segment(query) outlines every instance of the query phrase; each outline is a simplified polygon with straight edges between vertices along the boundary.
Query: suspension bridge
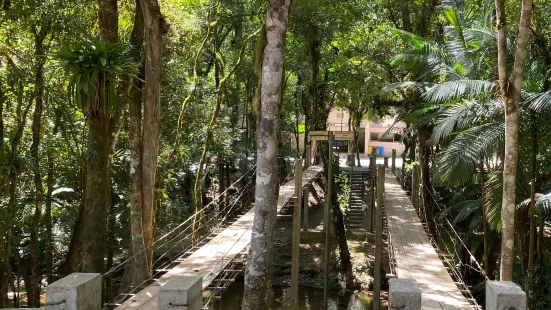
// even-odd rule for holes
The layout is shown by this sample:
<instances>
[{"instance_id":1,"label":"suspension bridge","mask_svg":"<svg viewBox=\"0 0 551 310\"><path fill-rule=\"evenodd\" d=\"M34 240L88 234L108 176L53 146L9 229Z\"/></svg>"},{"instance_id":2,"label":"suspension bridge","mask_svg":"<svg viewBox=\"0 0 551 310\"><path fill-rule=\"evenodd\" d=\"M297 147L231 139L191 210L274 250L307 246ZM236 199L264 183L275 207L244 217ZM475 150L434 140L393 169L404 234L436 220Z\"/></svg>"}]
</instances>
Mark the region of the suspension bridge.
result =
<instances>
[{"instance_id":1,"label":"suspension bridge","mask_svg":"<svg viewBox=\"0 0 551 310\"><path fill-rule=\"evenodd\" d=\"M415 208L406 193L398 183L394 174L387 170L384 183L385 199L384 205L387 215L390 251L394 262L393 271L398 278L413 279L417 281L422 295L422 310L437 310L479 309L468 288L461 289L457 286L465 286L462 282L455 281L447 270L451 269L452 273L457 273L452 264L445 266L439 255L438 249L432 244L427 233L422 224Z\"/></svg>"},{"instance_id":2,"label":"suspension bridge","mask_svg":"<svg viewBox=\"0 0 551 310\"><path fill-rule=\"evenodd\" d=\"M235 184L248 180L243 187L232 194L223 196L215 200L200 211L200 217L205 219L198 228L192 225L193 220L198 214L193 215L173 230L158 240L154 249L161 254L154 264L156 267L154 276L145 281L141 285L133 287L125 293L117 296L109 303L104 304L104 309L114 308L118 310L141 309L157 309L157 296L160 286L167 282L170 277L178 275L202 276L204 306L207 307L211 300L219 298L224 289L242 272L251 237L251 230L255 214L254 199L254 179L255 169L251 168ZM294 203L292 198L295 192L295 180L293 179L280 186L277 207L278 214L289 205ZM306 185L316 178L322 170L322 166L312 166L302 172L302 186ZM201 236L198 243L191 240L198 235ZM117 268L108 272L113 273Z\"/></svg>"}]
</instances>

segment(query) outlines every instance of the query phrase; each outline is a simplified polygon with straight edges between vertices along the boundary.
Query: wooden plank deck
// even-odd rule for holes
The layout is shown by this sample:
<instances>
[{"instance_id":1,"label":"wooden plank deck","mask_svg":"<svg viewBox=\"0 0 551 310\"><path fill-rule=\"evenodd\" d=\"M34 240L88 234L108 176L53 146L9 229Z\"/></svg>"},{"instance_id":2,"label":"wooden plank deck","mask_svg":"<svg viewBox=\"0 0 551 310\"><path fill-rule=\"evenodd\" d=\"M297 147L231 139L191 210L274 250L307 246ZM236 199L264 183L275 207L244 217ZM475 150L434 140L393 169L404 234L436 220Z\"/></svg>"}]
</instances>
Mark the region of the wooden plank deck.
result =
<instances>
[{"instance_id":1,"label":"wooden plank deck","mask_svg":"<svg viewBox=\"0 0 551 310\"><path fill-rule=\"evenodd\" d=\"M158 280L141 291L116 308L118 310L157 310L157 297L159 287L165 284L172 275L201 275L203 278L203 289L209 286L214 279L219 275L234 258L246 248L250 242L252 225L254 218L255 209L253 206L248 212L202 247L180 263L179 265L169 271ZM280 187L278 202L277 207L278 212L288 203L294 193L294 187L295 181L291 180ZM303 172L302 181L303 186L312 181L322 170L322 166L312 166Z\"/></svg>"},{"instance_id":2,"label":"wooden plank deck","mask_svg":"<svg viewBox=\"0 0 551 310\"><path fill-rule=\"evenodd\" d=\"M387 169L385 179L385 206L387 213L389 231L396 261L396 270L398 278L410 278L418 281L422 294L422 306L423 310L443 309L447 310L466 309L475 309L462 294L447 271L432 245L407 194L401 187L392 173Z\"/></svg>"}]
</instances>

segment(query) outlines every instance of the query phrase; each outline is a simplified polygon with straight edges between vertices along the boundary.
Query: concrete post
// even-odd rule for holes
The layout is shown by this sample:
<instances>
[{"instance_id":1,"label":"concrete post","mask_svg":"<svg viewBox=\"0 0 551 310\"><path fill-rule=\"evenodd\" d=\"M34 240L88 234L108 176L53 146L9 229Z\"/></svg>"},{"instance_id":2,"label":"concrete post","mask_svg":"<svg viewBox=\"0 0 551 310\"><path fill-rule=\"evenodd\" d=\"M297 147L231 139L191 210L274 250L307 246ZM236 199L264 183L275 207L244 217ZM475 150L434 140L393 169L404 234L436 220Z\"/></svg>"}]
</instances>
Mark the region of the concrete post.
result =
<instances>
[{"instance_id":1,"label":"concrete post","mask_svg":"<svg viewBox=\"0 0 551 310\"><path fill-rule=\"evenodd\" d=\"M412 170L412 185L411 200L412 204L417 211L419 208L419 170L417 165L413 165Z\"/></svg>"},{"instance_id":2,"label":"concrete post","mask_svg":"<svg viewBox=\"0 0 551 310\"><path fill-rule=\"evenodd\" d=\"M159 288L158 297L158 310L201 310L203 305L202 294L202 277L198 276L180 276L176 275L170 277L168 281L164 285Z\"/></svg>"},{"instance_id":3,"label":"concrete post","mask_svg":"<svg viewBox=\"0 0 551 310\"><path fill-rule=\"evenodd\" d=\"M392 153L391 168L392 173L395 174L396 166L396 149L392 149Z\"/></svg>"},{"instance_id":4,"label":"concrete post","mask_svg":"<svg viewBox=\"0 0 551 310\"><path fill-rule=\"evenodd\" d=\"M102 276L98 273L73 273L47 286L46 293L46 305L45 309L50 310L96 310L102 308L101 302L102 288Z\"/></svg>"},{"instance_id":5,"label":"concrete post","mask_svg":"<svg viewBox=\"0 0 551 310\"><path fill-rule=\"evenodd\" d=\"M526 293L517 285L510 281L486 281L486 310L500 310L504 309L509 310L526 310Z\"/></svg>"},{"instance_id":6,"label":"concrete post","mask_svg":"<svg viewBox=\"0 0 551 310\"><path fill-rule=\"evenodd\" d=\"M417 310L421 310L421 291L416 281L412 279L402 279L394 278L389 280L389 309Z\"/></svg>"}]
</instances>

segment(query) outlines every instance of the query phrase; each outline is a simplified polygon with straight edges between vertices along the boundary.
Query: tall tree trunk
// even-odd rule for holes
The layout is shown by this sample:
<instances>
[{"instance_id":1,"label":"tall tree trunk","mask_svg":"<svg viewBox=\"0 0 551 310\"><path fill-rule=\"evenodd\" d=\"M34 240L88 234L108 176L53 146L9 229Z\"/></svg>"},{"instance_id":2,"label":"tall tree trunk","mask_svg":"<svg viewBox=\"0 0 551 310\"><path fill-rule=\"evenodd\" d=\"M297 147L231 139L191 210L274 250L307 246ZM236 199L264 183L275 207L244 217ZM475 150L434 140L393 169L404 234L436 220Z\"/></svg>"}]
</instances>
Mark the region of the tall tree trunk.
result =
<instances>
[{"instance_id":1,"label":"tall tree trunk","mask_svg":"<svg viewBox=\"0 0 551 310\"><path fill-rule=\"evenodd\" d=\"M124 270L130 274L122 278L129 279L129 283L125 283L120 286L124 288L128 285L136 286L140 284L151 275L151 271L148 266L153 265L147 261L146 249L151 247L153 244L145 244L144 237L144 230L143 225L148 225L152 227L153 223L144 223L142 195L142 96L144 65L140 67L141 78L130 80L128 84L128 97L126 98L129 108L130 123L129 127L130 171L129 198L131 213L130 217L131 239L131 254L133 259L128 269ZM134 60L139 62L141 57L141 51L144 39L144 20L140 0L135 0L135 12L133 29L130 40L132 47L132 56Z\"/></svg>"},{"instance_id":2,"label":"tall tree trunk","mask_svg":"<svg viewBox=\"0 0 551 310\"><path fill-rule=\"evenodd\" d=\"M104 267L104 256L106 244L106 225L107 209L109 205L109 158L109 122L104 118L97 116L91 116L88 121L88 135L86 161L86 170L84 200L84 211L81 220L81 264L79 270L83 272L102 272Z\"/></svg>"},{"instance_id":3,"label":"tall tree trunk","mask_svg":"<svg viewBox=\"0 0 551 310\"><path fill-rule=\"evenodd\" d=\"M45 226L45 250L46 278L48 284L53 283L53 253L54 249L53 245L52 226L53 226L52 219L52 195L54 184L54 168L53 155L51 151L48 151L47 158L48 165L47 180L47 193L45 205L45 212L44 216Z\"/></svg>"},{"instance_id":4,"label":"tall tree trunk","mask_svg":"<svg viewBox=\"0 0 551 310\"><path fill-rule=\"evenodd\" d=\"M167 26L163 17L157 0L140 0L142 10L144 19L146 48L145 75L145 102L144 107L142 168L142 196L143 236L145 245L152 244L154 239L153 220L155 196L155 188L160 129L161 113L162 56L162 37L165 33ZM146 247L147 265L149 273L152 269L153 248Z\"/></svg>"},{"instance_id":5,"label":"tall tree trunk","mask_svg":"<svg viewBox=\"0 0 551 310\"><path fill-rule=\"evenodd\" d=\"M278 192L278 149L279 115L282 97L284 56L287 26L291 0L269 0L267 8L266 31L267 40L263 55L260 117L258 130L257 167L255 198L256 203L250 250L246 267L243 309L248 310L258 310L265 309L265 299L269 290L273 263L273 235L276 219Z\"/></svg>"},{"instance_id":6,"label":"tall tree trunk","mask_svg":"<svg viewBox=\"0 0 551 310\"><path fill-rule=\"evenodd\" d=\"M419 149L421 170L422 186L423 205L426 218L426 220L430 233L437 243L438 234L435 223L435 203L433 199L432 185L430 178L430 158L432 150L428 143L432 129L424 126L420 126L417 131L419 136Z\"/></svg>"},{"instance_id":7,"label":"tall tree trunk","mask_svg":"<svg viewBox=\"0 0 551 310\"><path fill-rule=\"evenodd\" d=\"M529 235L528 258L527 300L528 309L534 309L532 308L534 293L534 274L536 239L536 223L535 200L537 176L537 164L538 142L538 120L535 112L531 111L530 119L532 135L531 164L531 174L532 172L530 187L529 225Z\"/></svg>"},{"instance_id":8,"label":"tall tree trunk","mask_svg":"<svg viewBox=\"0 0 551 310\"><path fill-rule=\"evenodd\" d=\"M80 228L80 234L76 236L74 246L80 249L80 265L77 269L83 272L102 272L104 268L104 260L106 240L107 210L109 205L110 175L110 120L109 116L92 113L88 118L88 135L86 157L86 169L84 199L84 209L79 220ZM98 0L99 6L99 24L101 39L108 45L116 43L118 39L118 13L117 0Z\"/></svg>"},{"instance_id":9,"label":"tall tree trunk","mask_svg":"<svg viewBox=\"0 0 551 310\"><path fill-rule=\"evenodd\" d=\"M517 39L512 79L510 82L507 70L507 24L505 12L505 0L495 0L498 37L498 68L500 89L505 109L505 150L503 174L503 192L501 217L502 221L502 239L500 273L500 281L511 281L513 277L515 217L516 195L516 178L518 155L518 113L521 89L524 75L524 64L527 53L527 48L530 32L530 26L532 15L532 0L523 0Z\"/></svg>"},{"instance_id":10,"label":"tall tree trunk","mask_svg":"<svg viewBox=\"0 0 551 310\"><path fill-rule=\"evenodd\" d=\"M39 225L41 217L44 192L40 168L40 162L39 149L42 135L41 130L42 118L44 106L43 107L44 87L44 66L45 60L43 43L49 27L44 23L38 33L35 32L35 58L36 62L35 79L36 96L32 127L32 142L30 150L34 175L35 195L35 208L31 226L31 269L30 282L31 291L27 292L28 296L28 305L31 307L40 307L40 266L41 258L39 246Z\"/></svg>"}]
</instances>

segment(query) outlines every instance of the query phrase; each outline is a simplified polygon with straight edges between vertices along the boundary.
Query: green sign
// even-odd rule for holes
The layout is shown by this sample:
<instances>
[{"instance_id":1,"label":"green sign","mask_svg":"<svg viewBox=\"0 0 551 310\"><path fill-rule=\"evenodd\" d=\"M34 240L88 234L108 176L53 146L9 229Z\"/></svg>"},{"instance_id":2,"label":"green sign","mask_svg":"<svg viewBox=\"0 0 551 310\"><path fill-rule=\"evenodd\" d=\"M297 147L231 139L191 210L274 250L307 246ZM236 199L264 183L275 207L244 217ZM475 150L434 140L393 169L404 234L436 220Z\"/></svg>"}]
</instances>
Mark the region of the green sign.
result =
<instances>
[{"instance_id":1,"label":"green sign","mask_svg":"<svg viewBox=\"0 0 551 310\"><path fill-rule=\"evenodd\" d=\"M299 124L298 127L298 133L305 133L305 124Z\"/></svg>"}]
</instances>

